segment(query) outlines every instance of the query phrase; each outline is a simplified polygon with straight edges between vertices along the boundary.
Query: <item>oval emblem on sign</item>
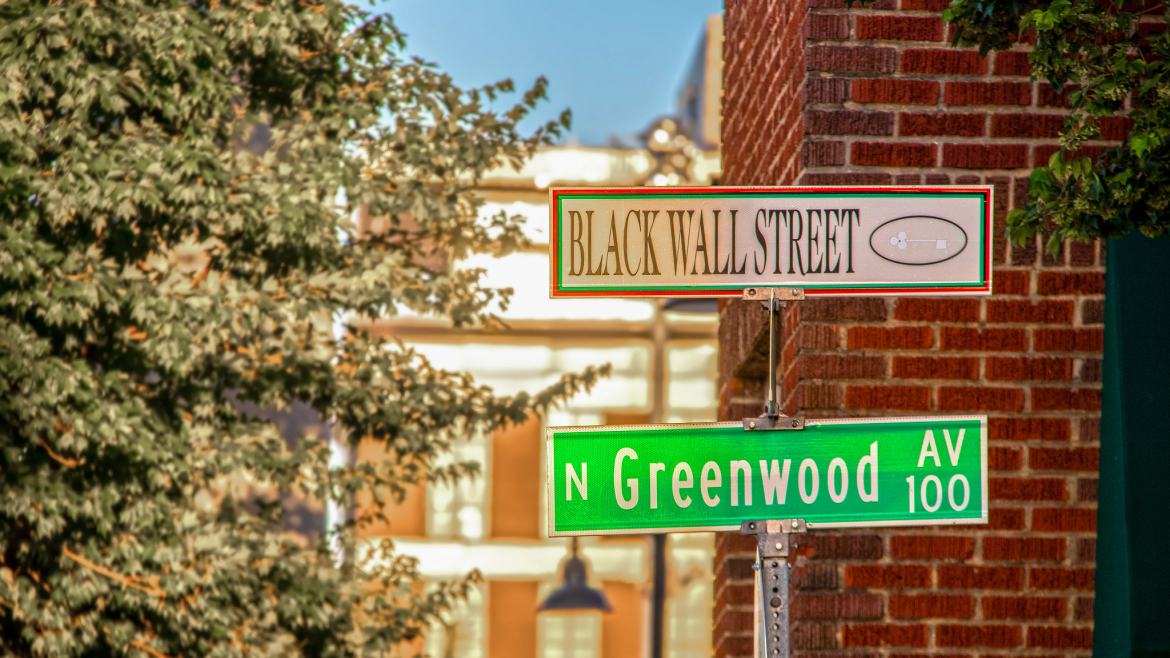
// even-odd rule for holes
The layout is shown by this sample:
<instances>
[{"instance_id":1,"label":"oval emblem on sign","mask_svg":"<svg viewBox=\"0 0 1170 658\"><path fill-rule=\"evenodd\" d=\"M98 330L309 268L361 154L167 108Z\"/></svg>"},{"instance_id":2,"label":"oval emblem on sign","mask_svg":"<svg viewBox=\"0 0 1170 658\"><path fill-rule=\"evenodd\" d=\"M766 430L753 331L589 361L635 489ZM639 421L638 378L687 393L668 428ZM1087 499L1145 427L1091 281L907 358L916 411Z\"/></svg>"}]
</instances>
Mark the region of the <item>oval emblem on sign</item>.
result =
<instances>
[{"instance_id":1,"label":"oval emblem on sign","mask_svg":"<svg viewBox=\"0 0 1170 658\"><path fill-rule=\"evenodd\" d=\"M928 265L943 262L958 255L967 245L967 235L961 227L948 220L931 216L908 216L888 221L877 227L870 235L870 245L874 253L886 260L903 265Z\"/></svg>"}]
</instances>

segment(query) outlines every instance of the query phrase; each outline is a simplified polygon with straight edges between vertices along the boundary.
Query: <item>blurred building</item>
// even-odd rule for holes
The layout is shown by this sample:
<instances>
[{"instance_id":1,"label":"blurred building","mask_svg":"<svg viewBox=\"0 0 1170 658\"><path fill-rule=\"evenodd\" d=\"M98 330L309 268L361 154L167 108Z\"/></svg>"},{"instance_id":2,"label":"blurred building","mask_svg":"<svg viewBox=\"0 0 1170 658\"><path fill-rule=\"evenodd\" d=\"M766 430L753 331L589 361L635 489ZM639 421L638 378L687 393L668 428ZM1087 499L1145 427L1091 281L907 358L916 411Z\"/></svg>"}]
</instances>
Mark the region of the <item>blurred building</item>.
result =
<instances>
[{"instance_id":1,"label":"blurred building","mask_svg":"<svg viewBox=\"0 0 1170 658\"><path fill-rule=\"evenodd\" d=\"M488 658L639 658L652 654L654 609L654 539L641 536L581 538L581 553L589 568L589 584L603 591L614 611L607 613L537 613L537 606L562 583L562 565L569 555L569 540L547 538L543 429L548 426L716 420L716 319L714 304L673 305L661 299L548 299L548 190L550 186L633 186L651 184L710 184L720 171L718 136L721 18L708 19L692 66L679 95L679 114L652 122L636 147L555 146L542 150L519 172L506 167L488 174L481 187L483 217L505 212L526 217L532 248L500 259L477 256L451 266L486 270L485 285L515 290L508 308L500 313L512 329L505 332L455 330L441 320L419 317L397 319L370 326L371 331L399 338L443 369L468 372L500 394L538 390L588 365L613 364L612 376L547 416L490 436L470 436L456 445L451 460L481 462L485 476L453 486L433 486L411 492L403 504L389 511L389 525L367 530L368 538L391 536L402 553L419 557L421 572L430 580L452 579L478 568L487 581L469 601L429 634L424 649L435 657ZM707 658L711 653L712 534L672 534L662 543L665 571L661 655L673 658Z\"/></svg>"}]
</instances>

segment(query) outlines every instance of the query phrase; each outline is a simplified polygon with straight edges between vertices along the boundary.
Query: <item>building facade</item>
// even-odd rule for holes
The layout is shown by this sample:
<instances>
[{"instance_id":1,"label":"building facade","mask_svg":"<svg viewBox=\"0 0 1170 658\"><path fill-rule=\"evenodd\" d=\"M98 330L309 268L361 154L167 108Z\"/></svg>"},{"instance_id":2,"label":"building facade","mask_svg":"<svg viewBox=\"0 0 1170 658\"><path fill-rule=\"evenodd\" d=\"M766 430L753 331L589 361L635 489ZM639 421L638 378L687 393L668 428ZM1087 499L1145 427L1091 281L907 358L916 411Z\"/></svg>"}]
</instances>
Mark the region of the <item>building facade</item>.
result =
<instances>
[{"instance_id":1,"label":"building facade","mask_svg":"<svg viewBox=\"0 0 1170 658\"><path fill-rule=\"evenodd\" d=\"M482 218L504 212L525 217L531 248L500 258L473 256L450 267L484 269L484 286L513 289L511 301L497 312L510 328L506 331L458 330L439 320L423 317L401 317L367 326L367 330L400 339L442 369L469 373L499 394L537 391L590 365L612 364L612 375L544 417L490 436L474 435L456 443L448 460L479 462L484 475L452 485L438 484L410 491L403 504L388 510L389 523L364 530L367 540L391 537L400 553L417 557L422 575L432 582L461 578L475 568L485 579L466 603L428 633L424 644L403 648L408 655L420 649L438 658L641 658L651 653L654 595L655 542L648 536L581 538L580 550L589 567L589 584L604 592L612 613L537 613L538 605L562 583L562 568L571 548L568 539L547 537L544 430L548 426L710 421L716 419L716 309L677 308L653 299L549 299L548 190L550 186L635 186L649 184L708 184L719 174L718 129L718 71L707 71L710 61L719 66L720 22L716 16L709 23L691 74L707 84L683 88L698 94L695 129L684 126L684 117L665 117L650 125L639 147L556 146L542 149L519 172L505 166L486 175L479 188ZM707 658L711 651L713 534L670 535L663 546L665 567L662 657ZM378 230L377 218L360 217L362 230ZM715 122L712 128L710 94L715 94ZM358 459L378 459L378 455L366 450Z\"/></svg>"},{"instance_id":2,"label":"building facade","mask_svg":"<svg viewBox=\"0 0 1170 658\"><path fill-rule=\"evenodd\" d=\"M1013 247L1001 236L994 245L994 295L983 299L869 298L815 299L789 305L783 316L780 398L788 412L812 417L989 414L990 523L986 526L817 531L795 539L792 647L797 655L900 656L1087 655L1092 651L1105 252L1101 244L1066 244L1054 258L1036 241ZM1031 81L1026 45L983 57L975 50L951 48L941 13L947 0L884 0L848 7L840 0L739 0L725 3L723 185L923 185L986 184L994 187L996 233L1003 236L1006 213L1023 201L1030 169L1051 157L1066 107L1064 93ZM730 421L759 414L765 397L766 317L756 305L731 300L720 307L719 417ZM714 648L716 657L752 656L752 539L726 533L716 538ZM1102 125L1105 141L1085 147L1088 156L1126 136L1127 119L1109 118Z\"/></svg>"}]
</instances>

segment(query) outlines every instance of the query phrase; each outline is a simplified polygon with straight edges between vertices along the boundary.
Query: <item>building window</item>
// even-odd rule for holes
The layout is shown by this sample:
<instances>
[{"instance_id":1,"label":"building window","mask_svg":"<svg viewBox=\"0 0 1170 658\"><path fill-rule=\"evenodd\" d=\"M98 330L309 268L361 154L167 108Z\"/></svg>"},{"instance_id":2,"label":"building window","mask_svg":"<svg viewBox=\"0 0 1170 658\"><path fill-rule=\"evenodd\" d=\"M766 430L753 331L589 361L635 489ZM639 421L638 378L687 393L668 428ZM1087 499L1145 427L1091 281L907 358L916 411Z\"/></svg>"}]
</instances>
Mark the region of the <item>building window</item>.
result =
<instances>
[{"instance_id":1,"label":"building window","mask_svg":"<svg viewBox=\"0 0 1170 658\"><path fill-rule=\"evenodd\" d=\"M674 595L667 601L666 616L666 655L670 658L708 658L711 653L711 637L714 537L711 533L686 533L668 535L668 550L675 567L676 588Z\"/></svg>"},{"instance_id":2,"label":"building window","mask_svg":"<svg viewBox=\"0 0 1170 658\"><path fill-rule=\"evenodd\" d=\"M485 533L485 484L490 466L488 458L488 437L478 435L466 441L460 440L452 441L451 450L437 459L437 466L444 467L455 463L476 462L481 465L481 473L474 478L465 477L454 483L438 483L431 485L428 497L427 528L428 536L434 539L449 539L478 540L483 538Z\"/></svg>"},{"instance_id":3,"label":"building window","mask_svg":"<svg viewBox=\"0 0 1170 658\"><path fill-rule=\"evenodd\" d=\"M599 614L545 614L538 617L539 627L538 654L540 658L598 658L600 653L601 618Z\"/></svg>"},{"instance_id":4,"label":"building window","mask_svg":"<svg viewBox=\"0 0 1170 658\"><path fill-rule=\"evenodd\" d=\"M486 626L484 601L486 584L481 584L469 592L467 600L457 602L449 612L443 614L441 622L435 624L426 636L424 652L433 658L486 658L485 628Z\"/></svg>"}]
</instances>

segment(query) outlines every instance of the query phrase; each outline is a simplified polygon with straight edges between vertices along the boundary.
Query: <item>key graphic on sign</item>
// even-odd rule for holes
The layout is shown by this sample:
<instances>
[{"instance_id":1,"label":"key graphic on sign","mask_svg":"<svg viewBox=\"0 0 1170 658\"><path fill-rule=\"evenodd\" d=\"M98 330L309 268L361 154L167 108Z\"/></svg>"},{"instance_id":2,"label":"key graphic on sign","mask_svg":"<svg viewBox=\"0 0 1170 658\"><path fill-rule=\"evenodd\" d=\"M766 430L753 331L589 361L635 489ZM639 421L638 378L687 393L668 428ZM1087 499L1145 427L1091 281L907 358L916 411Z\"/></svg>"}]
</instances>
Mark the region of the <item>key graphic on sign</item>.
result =
<instances>
[{"instance_id":1,"label":"key graphic on sign","mask_svg":"<svg viewBox=\"0 0 1170 658\"><path fill-rule=\"evenodd\" d=\"M905 250L910 242L924 243L935 242L935 250L945 250L947 247L947 239L907 239L907 233L903 231L890 238L890 245L897 246L899 250Z\"/></svg>"}]
</instances>

